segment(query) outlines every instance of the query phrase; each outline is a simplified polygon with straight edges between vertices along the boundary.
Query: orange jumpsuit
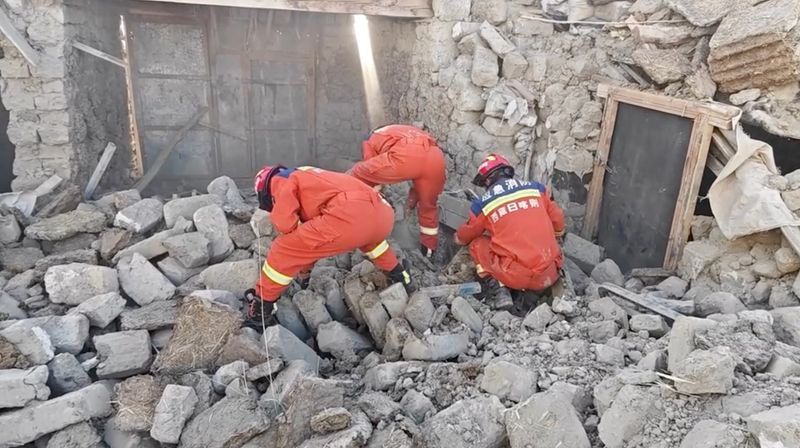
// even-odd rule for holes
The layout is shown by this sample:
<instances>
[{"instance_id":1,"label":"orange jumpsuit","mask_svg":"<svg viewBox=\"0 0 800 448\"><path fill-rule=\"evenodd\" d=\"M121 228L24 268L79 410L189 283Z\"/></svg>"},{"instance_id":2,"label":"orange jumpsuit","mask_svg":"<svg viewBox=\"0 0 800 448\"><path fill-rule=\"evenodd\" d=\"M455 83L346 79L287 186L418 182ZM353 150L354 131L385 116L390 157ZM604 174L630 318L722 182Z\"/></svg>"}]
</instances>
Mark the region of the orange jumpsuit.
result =
<instances>
[{"instance_id":1,"label":"orange jumpsuit","mask_svg":"<svg viewBox=\"0 0 800 448\"><path fill-rule=\"evenodd\" d=\"M477 265L478 274L482 277L491 276L511 289L541 291L553 285L558 279L563 260L555 233L564 231L564 213L549 197L544 186L536 182L526 182L506 178L488 188L486 194L473 202L469 220L458 229L456 236L459 244L469 244L470 253Z\"/></svg>"},{"instance_id":2,"label":"orange jumpsuit","mask_svg":"<svg viewBox=\"0 0 800 448\"><path fill-rule=\"evenodd\" d=\"M271 181L271 190L274 202L271 220L274 227L280 234L273 242L255 289L259 297L270 302L276 301L282 292L300 272L310 270L317 260L358 249L362 250L380 270L390 271L398 265L396 255L385 240L391 232L394 221L393 209L379 194L360 181L345 174L331 172L311 167L285 169L274 176Z\"/></svg>"},{"instance_id":3,"label":"orange jumpsuit","mask_svg":"<svg viewBox=\"0 0 800 448\"><path fill-rule=\"evenodd\" d=\"M351 171L352 175L371 186L395 183L411 180L413 184L409 195L407 207L411 209L418 206L418 216L422 244L432 250L436 250L438 239L438 214L437 201L444 188L446 177L444 156L433 137L416 127L403 125L391 125L376 130L363 144L363 161L355 165Z\"/></svg>"}]
</instances>

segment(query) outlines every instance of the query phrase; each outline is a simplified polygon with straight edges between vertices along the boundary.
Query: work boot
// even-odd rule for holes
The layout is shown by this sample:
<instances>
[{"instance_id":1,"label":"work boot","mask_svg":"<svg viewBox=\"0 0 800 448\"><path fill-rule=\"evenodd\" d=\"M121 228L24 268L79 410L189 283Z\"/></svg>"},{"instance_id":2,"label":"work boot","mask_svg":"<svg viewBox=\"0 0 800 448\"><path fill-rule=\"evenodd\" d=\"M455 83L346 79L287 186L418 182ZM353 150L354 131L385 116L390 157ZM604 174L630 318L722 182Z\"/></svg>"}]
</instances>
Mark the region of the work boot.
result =
<instances>
[{"instance_id":1,"label":"work boot","mask_svg":"<svg viewBox=\"0 0 800 448\"><path fill-rule=\"evenodd\" d=\"M246 291L244 299L245 305L245 319L244 326L260 331L267 327L275 325L274 314L276 310L275 305L271 302L264 301L256 295L253 289Z\"/></svg>"},{"instance_id":2,"label":"work boot","mask_svg":"<svg viewBox=\"0 0 800 448\"><path fill-rule=\"evenodd\" d=\"M429 260L433 258L436 252L433 250L424 245L420 245L420 250L423 256Z\"/></svg>"},{"instance_id":3,"label":"work boot","mask_svg":"<svg viewBox=\"0 0 800 448\"><path fill-rule=\"evenodd\" d=\"M401 283L404 287L409 295L417 290L417 286L411 277L407 268L402 264L398 263L396 267L386 274L392 283Z\"/></svg>"},{"instance_id":4,"label":"work boot","mask_svg":"<svg viewBox=\"0 0 800 448\"><path fill-rule=\"evenodd\" d=\"M484 300L489 298L488 302L493 309L498 310L506 310L511 308L515 305L509 289L502 285L495 279L491 277L480 278L479 281L482 289L481 296Z\"/></svg>"}]
</instances>

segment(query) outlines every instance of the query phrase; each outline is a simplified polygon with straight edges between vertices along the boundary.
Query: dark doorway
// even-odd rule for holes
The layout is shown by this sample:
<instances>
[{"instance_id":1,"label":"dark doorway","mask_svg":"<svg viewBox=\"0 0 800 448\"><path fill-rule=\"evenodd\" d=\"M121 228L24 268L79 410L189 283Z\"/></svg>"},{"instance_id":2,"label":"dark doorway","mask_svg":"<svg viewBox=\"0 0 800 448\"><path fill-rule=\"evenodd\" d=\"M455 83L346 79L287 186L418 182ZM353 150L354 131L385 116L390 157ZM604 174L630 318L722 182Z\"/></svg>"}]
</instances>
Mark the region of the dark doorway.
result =
<instances>
[{"instance_id":1,"label":"dark doorway","mask_svg":"<svg viewBox=\"0 0 800 448\"><path fill-rule=\"evenodd\" d=\"M776 164L780 171L784 175L796 170L800 169L800 140L783 137L769 133L762 128L743 123L744 130L752 139L763 141L767 143L772 147Z\"/></svg>"},{"instance_id":2,"label":"dark doorway","mask_svg":"<svg viewBox=\"0 0 800 448\"><path fill-rule=\"evenodd\" d=\"M9 113L0 100L0 193L11 192L11 183L13 178L14 147L8 138L7 131L9 120Z\"/></svg>"}]
</instances>

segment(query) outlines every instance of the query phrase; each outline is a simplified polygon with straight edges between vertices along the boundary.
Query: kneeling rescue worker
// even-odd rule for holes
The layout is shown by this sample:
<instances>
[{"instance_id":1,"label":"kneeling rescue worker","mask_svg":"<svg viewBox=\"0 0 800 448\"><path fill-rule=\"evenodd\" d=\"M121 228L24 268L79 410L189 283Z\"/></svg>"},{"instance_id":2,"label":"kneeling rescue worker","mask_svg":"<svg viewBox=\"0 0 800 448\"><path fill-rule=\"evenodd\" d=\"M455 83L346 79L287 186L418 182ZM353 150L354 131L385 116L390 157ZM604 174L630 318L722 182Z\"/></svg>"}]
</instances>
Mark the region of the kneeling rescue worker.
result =
<instances>
[{"instance_id":1,"label":"kneeling rescue worker","mask_svg":"<svg viewBox=\"0 0 800 448\"><path fill-rule=\"evenodd\" d=\"M516 290L543 291L557 282L564 261L556 238L563 235L565 226L563 212L550 197L542 184L514 179L514 169L506 159L491 153L481 164L473 181L476 186L484 187L486 191L482 197L473 201L469 220L457 230L456 243L469 246L470 254L475 262L483 291L489 296L494 296L493 306L497 309L506 309L513 306L513 300L507 287Z\"/></svg>"},{"instance_id":2,"label":"kneeling rescue worker","mask_svg":"<svg viewBox=\"0 0 800 448\"><path fill-rule=\"evenodd\" d=\"M386 240L392 229L394 218L393 209L380 194L352 176L326 171L315 167L287 168L280 166L266 166L255 177L255 186L260 208L270 213L273 226L280 234L272 243L254 291L248 291L248 296L253 295L261 299L262 303L249 303L248 321L260 322L271 313L282 292L299 273L308 273L317 260L358 249L365 253L378 268L386 272L393 283L402 283L408 290L413 288L409 274L399 262Z\"/></svg>"},{"instance_id":3,"label":"kneeling rescue worker","mask_svg":"<svg viewBox=\"0 0 800 448\"><path fill-rule=\"evenodd\" d=\"M354 176L370 186L390 184L408 181L413 183L406 205L407 212L418 207L421 249L424 255L430 258L438 245L438 214L437 201L444 188L446 179L444 155L431 135L413 126L401 125L391 125L379 128L371 133L362 145L363 161L355 165L350 172Z\"/></svg>"}]
</instances>

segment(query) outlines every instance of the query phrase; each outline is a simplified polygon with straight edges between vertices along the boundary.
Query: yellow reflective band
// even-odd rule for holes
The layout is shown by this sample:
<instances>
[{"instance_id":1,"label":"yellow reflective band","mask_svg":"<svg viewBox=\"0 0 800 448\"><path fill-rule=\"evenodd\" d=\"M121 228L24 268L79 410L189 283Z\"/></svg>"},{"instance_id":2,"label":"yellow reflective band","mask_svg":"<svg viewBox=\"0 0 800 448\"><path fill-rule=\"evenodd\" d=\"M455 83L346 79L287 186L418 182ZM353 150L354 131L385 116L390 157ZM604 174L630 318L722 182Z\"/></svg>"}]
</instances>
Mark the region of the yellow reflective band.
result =
<instances>
[{"instance_id":1,"label":"yellow reflective band","mask_svg":"<svg viewBox=\"0 0 800 448\"><path fill-rule=\"evenodd\" d=\"M377 246L372 250L367 253L367 256L371 259L376 259L382 255L389 249L389 244L385 241L383 241Z\"/></svg>"},{"instance_id":2,"label":"yellow reflective band","mask_svg":"<svg viewBox=\"0 0 800 448\"><path fill-rule=\"evenodd\" d=\"M404 283L405 284L409 284L411 281L410 276L407 271L403 271Z\"/></svg>"},{"instance_id":3,"label":"yellow reflective band","mask_svg":"<svg viewBox=\"0 0 800 448\"><path fill-rule=\"evenodd\" d=\"M282 286L287 286L292 282L293 278L285 275L272 268L269 264L265 263L262 269L263 273L271 280L276 283Z\"/></svg>"},{"instance_id":4,"label":"yellow reflective band","mask_svg":"<svg viewBox=\"0 0 800 448\"><path fill-rule=\"evenodd\" d=\"M434 236L438 235L438 227L436 228L430 228L422 226L420 226L420 230L421 234L429 236Z\"/></svg>"},{"instance_id":5,"label":"yellow reflective band","mask_svg":"<svg viewBox=\"0 0 800 448\"><path fill-rule=\"evenodd\" d=\"M482 210L484 215L489 215L492 211L501 206L507 203L515 201L520 199L527 198L536 198L541 197L541 193L536 190L525 190L498 198L492 201L485 206L484 206Z\"/></svg>"}]
</instances>

